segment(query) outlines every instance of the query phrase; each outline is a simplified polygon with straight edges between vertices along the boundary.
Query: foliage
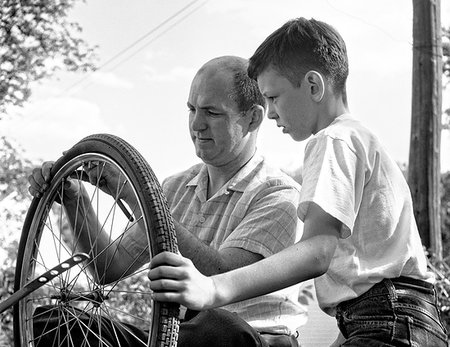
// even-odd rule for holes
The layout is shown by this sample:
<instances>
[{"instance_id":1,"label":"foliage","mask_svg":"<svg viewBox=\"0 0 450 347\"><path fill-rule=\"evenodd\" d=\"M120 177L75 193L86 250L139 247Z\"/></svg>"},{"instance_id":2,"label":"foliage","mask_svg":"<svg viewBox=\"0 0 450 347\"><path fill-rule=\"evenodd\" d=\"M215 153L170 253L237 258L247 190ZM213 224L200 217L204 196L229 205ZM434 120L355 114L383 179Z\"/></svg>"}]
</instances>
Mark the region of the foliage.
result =
<instances>
[{"instance_id":1,"label":"foliage","mask_svg":"<svg viewBox=\"0 0 450 347\"><path fill-rule=\"evenodd\" d=\"M435 273L437 281L436 284L436 288L438 296L438 306L443 320L450 338L450 266L448 265L450 262L450 184L450 171L441 175L441 228L443 252L447 257L443 259L438 259L431 254L429 257L429 267Z\"/></svg>"},{"instance_id":2,"label":"foliage","mask_svg":"<svg viewBox=\"0 0 450 347\"><path fill-rule=\"evenodd\" d=\"M443 260L435 257L431 255L429 255L428 263L429 267L434 273L436 277L436 283L435 283L438 300L438 307L444 325L447 331L447 335L450 341L450 280L449 282L450 274L450 266Z\"/></svg>"},{"instance_id":3,"label":"foliage","mask_svg":"<svg viewBox=\"0 0 450 347\"><path fill-rule=\"evenodd\" d=\"M11 105L21 106L29 97L31 93L30 83L51 76L59 69L64 68L69 71L89 71L94 69L95 47L89 47L85 41L80 38L81 28L78 23L70 22L67 18L68 11L74 6L76 0L2 0L0 8L0 117L6 106Z\"/></svg>"},{"instance_id":4,"label":"foliage","mask_svg":"<svg viewBox=\"0 0 450 347\"><path fill-rule=\"evenodd\" d=\"M450 261L450 172L441 174L441 179L441 230L442 236L443 254L447 256L446 261Z\"/></svg>"},{"instance_id":5,"label":"foliage","mask_svg":"<svg viewBox=\"0 0 450 347\"><path fill-rule=\"evenodd\" d=\"M31 161L27 160L17 146L4 137L0 137L0 244L2 247L0 249L0 300L4 299L13 292L14 271L17 249L23 221L31 198L27 192L27 177L31 173L32 165ZM0 335L0 345L7 345L12 346L12 310L10 309L0 315L1 334Z\"/></svg>"},{"instance_id":6,"label":"foliage","mask_svg":"<svg viewBox=\"0 0 450 347\"><path fill-rule=\"evenodd\" d=\"M450 82L450 27L446 28L442 28L442 36L443 58L443 77L442 75L443 81L443 88L446 89ZM450 108L445 108L444 113L443 128L449 130L450 130Z\"/></svg>"},{"instance_id":7,"label":"foliage","mask_svg":"<svg viewBox=\"0 0 450 347\"><path fill-rule=\"evenodd\" d=\"M448 84L450 77L450 27L446 28L442 28L442 36L443 58L443 77L448 81L446 81Z\"/></svg>"}]
</instances>

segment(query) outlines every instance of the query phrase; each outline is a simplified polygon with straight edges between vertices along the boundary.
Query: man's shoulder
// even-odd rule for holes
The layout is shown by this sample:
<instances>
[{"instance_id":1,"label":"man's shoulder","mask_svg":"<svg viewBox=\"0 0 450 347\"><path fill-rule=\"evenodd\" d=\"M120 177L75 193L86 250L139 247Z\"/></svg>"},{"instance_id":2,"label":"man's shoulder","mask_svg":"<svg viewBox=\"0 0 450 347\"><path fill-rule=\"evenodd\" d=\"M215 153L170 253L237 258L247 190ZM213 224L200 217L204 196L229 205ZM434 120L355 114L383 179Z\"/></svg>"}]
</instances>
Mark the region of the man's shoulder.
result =
<instances>
[{"instance_id":1,"label":"man's shoulder","mask_svg":"<svg viewBox=\"0 0 450 347\"><path fill-rule=\"evenodd\" d=\"M253 180L252 180L255 185L262 184L270 186L278 186L283 185L287 187L291 187L297 190L300 190L300 184L294 180L291 176L286 173L273 163L263 158L260 162L255 169Z\"/></svg>"},{"instance_id":2,"label":"man's shoulder","mask_svg":"<svg viewBox=\"0 0 450 347\"><path fill-rule=\"evenodd\" d=\"M163 186L171 186L185 184L189 183L193 178L197 176L201 169L204 165L203 163L198 163L183 171L174 174L170 176L169 176L163 180Z\"/></svg>"}]
</instances>

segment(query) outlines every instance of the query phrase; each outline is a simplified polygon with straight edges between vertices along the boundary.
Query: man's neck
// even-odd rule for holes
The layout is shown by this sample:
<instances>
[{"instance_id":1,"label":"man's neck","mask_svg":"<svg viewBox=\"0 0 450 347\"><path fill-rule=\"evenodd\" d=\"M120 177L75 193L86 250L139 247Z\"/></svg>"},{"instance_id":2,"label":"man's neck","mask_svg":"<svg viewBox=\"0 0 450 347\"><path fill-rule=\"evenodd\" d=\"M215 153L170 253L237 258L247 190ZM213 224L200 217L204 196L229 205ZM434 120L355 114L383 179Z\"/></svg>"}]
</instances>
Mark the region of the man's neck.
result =
<instances>
[{"instance_id":1,"label":"man's neck","mask_svg":"<svg viewBox=\"0 0 450 347\"><path fill-rule=\"evenodd\" d=\"M225 165L219 167L210 165L207 165L207 169L209 177L207 199L211 198L218 191L244 166L248 163L255 153L255 149L253 151L246 153L229 163Z\"/></svg>"}]
</instances>

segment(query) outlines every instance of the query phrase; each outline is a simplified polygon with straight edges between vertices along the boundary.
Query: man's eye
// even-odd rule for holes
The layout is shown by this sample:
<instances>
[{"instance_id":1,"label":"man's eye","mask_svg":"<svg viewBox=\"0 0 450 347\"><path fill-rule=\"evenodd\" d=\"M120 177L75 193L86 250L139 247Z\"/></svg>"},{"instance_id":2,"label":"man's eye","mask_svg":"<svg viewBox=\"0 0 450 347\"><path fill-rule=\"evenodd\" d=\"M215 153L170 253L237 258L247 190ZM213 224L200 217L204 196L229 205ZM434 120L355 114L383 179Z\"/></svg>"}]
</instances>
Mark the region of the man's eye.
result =
<instances>
[{"instance_id":1,"label":"man's eye","mask_svg":"<svg viewBox=\"0 0 450 347\"><path fill-rule=\"evenodd\" d=\"M208 110L207 113L209 116L214 117L220 116L220 113L214 112L210 110Z\"/></svg>"}]
</instances>

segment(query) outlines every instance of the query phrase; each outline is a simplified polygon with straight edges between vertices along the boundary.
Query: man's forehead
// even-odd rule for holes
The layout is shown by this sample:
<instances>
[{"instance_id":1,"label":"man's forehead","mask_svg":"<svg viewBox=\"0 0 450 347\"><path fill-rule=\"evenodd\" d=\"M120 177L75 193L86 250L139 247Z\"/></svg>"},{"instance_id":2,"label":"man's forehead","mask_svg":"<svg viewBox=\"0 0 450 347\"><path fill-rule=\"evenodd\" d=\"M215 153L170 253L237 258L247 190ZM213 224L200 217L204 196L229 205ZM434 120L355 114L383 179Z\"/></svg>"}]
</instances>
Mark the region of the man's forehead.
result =
<instances>
[{"instance_id":1,"label":"man's forehead","mask_svg":"<svg viewBox=\"0 0 450 347\"><path fill-rule=\"evenodd\" d=\"M192 82L190 90L190 94L196 95L200 95L204 97L224 96L230 94L233 88L233 83L232 76L226 74L210 72L211 73L205 73L197 74Z\"/></svg>"}]
</instances>

